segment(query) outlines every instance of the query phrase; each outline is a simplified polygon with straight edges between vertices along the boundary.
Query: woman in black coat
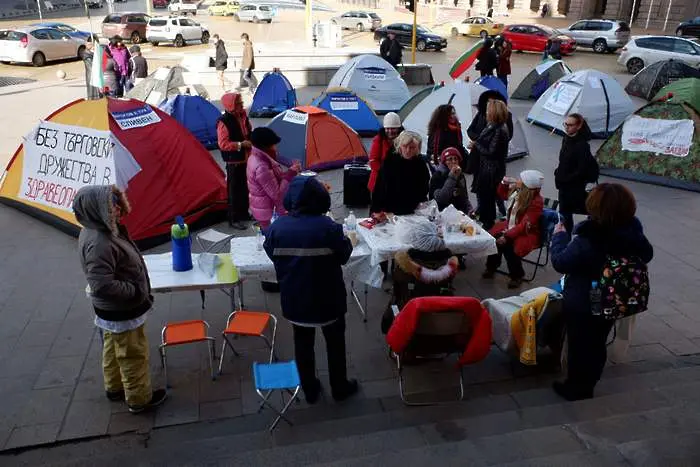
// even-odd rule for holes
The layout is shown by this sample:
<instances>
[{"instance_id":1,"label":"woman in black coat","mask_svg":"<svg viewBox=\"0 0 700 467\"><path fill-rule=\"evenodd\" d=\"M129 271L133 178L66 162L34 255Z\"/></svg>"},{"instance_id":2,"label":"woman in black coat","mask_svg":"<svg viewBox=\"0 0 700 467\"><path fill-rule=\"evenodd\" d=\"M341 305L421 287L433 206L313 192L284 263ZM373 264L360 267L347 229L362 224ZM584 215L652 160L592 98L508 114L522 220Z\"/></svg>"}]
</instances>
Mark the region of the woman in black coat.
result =
<instances>
[{"instance_id":1,"label":"woman in black coat","mask_svg":"<svg viewBox=\"0 0 700 467\"><path fill-rule=\"evenodd\" d=\"M487 105L486 115L488 124L478 137L469 144L470 151L477 150L479 155L479 162L478 175L476 179L475 188L479 210L479 217L484 228L488 231L494 225L496 216L496 191L506 172L506 160L510 135L506 124L508 113L506 105L501 100L490 100Z\"/></svg>"},{"instance_id":2,"label":"woman in black coat","mask_svg":"<svg viewBox=\"0 0 700 467\"><path fill-rule=\"evenodd\" d=\"M632 193L621 184L602 183L592 190L585 204L590 215L589 219L575 226L573 241L561 222L555 227L551 248L552 265L556 271L566 275L563 291L563 312L568 338L568 374L565 382L554 382L553 389L566 400L579 400L593 397L594 388L600 378L607 359L606 342L614 321L592 314L590 296L592 282L600 279L607 254L616 257L637 257L646 264L653 258L653 248L644 234L640 221L635 217L636 202Z\"/></svg>"},{"instance_id":3,"label":"woman in black coat","mask_svg":"<svg viewBox=\"0 0 700 467\"><path fill-rule=\"evenodd\" d=\"M496 51L493 47L493 40L490 38L486 38L482 47L479 53L475 67L475 69L479 71L481 77L486 76L493 76L495 71L498 66L498 55Z\"/></svg>"},{"instance_id":4,"label":"woman in black coat","mask_svg":"<svg viewBox=\"0 0 700 467\"><path fill-rule=\"evenodd\" d=\"M556 187L559 191L559 210L564 220L564 226L570 234L573 227L573 214L586 214L585 206L587 194L586 189L588 174L588 164L592 157L589 142L592 134L584 118L579 114L575 113L567 116L564 125L566 134L563 139L559 156L559 165L554 171Z\"/></svg>"},{"instance_id":5,"label":"woman in black coat","mask_svg":"<svg viewBox=\"0 0 700 467\"><path fill-rule=\"evenodd\" d=\"M437 107L434 111L429 122L427 130L428 137L427 150L427 155L433 165L437 166L441 155L444 150L451 147L457 148L460 152L463 160L465 159L466 151L463 145L463 140L461 124L457 116L455 108L449 104L444 104Z\"/></svg>"}]
</instances>

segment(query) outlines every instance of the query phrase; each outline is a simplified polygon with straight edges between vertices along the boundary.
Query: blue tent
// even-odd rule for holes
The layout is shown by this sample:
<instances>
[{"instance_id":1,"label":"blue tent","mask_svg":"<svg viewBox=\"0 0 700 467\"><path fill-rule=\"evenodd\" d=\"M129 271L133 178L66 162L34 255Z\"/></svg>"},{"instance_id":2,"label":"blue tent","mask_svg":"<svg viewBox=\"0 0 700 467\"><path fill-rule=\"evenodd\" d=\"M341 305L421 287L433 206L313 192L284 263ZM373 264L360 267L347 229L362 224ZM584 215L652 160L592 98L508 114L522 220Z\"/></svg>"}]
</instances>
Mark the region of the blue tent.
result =
<instances>
[{"instance_id":1,"label":"blue tent","mask_svg":"<svg viewBox=\"0 0 700 467\"><path fill-rule=\"evenodd\" d=\"M218 146L217 135L217 121L221 114L217 107L212 104L201 96L191 95L177 95L171 97L162 103L159 108L170 115L174 118L200 141L205 148L210 149L216 149Z\"/></svg>"},{"instance_id":2,"label":"blue tent","mask_svg":"<svg viewBox=\"0 0 700 467\"><path fill-rule=\"evenodd\" d=\"M351 91L345 90L339 90L335 91L326 91L314 99L311 105L321 108L334 115L343 121L361 136L373 136L377 134L381 127L377 117L375 113L364 100Z\"/></svg>"},{"instance_id":3,"label":"blue tent","mask_svg":"<svg viewBox=\"0 0 700 467\"><path fill-rule=\"evenodd\" d=\"M507 89L505 85L500 78L493 76L488 75L479 78L474 82L483 86L490 90L493 90L498 92L504 97L507 102L508 98L508 94Z\"/></svg>"},{"instance_id":4,"label":"blue tent","mask_svg":"<svg viewBox=\"0 0 700 467\"><path fill-rule=\"evenodd\" d=\"M294 108L297 104L296 92L287 78L281 73L277 71L266 73L256 90L249 112L249 117L262 117L266 118L273 117L289 109Z\"/></svg>"}]
</instances>

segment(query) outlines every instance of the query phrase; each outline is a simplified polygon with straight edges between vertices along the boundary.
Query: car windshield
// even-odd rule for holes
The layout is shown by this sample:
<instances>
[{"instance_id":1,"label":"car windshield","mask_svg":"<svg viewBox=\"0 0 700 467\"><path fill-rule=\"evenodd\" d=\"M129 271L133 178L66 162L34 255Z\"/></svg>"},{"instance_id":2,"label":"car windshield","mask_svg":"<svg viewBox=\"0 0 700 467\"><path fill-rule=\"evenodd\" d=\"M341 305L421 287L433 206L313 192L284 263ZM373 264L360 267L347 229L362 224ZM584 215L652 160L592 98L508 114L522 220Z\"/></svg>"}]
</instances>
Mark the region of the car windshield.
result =
<instances>
[{"instance_id":1,"label":"car windshield","mask_svg":"<svg viewBox=\"0 0 700 467\"><path fill-rule=\"evenodd\" d=\"M153 26L165 26L167 21L164 19L151 19L150 21L150 25Z\"/></svg>"},{"instance_id":2,"label":"car windshield","mask_svg":"<svg viewBox=\"0 0 700 467\"><path fill-rule=\"evenodd\" d=\"M370 14L369 12L369 16L373 19L380 19L380 17L375 13L371 12Z\"/></svg>"},{"instance_id":3,"label":"car windshield","mask_svg":"<svg viewBox=\"0 0 700 467\"><path fill-rule=\"evenodd\" d=\"M268 6L260 6L259 9L261 11L270 11L270 7Z\"/></svg>"},{"instance_id":4,"label":"car windshield","mask_svg":"<svg viewBox=\"0 0 700 467\"><path fill-rule=\"evenodd\" d=\"M538 27L544 31L546 33L551 36L554 35L559 35L562 33L556 29L546 26L539 25Z\"/></svg>"},{"instance_id":5,"label":"car windshield","mask_svg":"<svg viewBox=\"0 0 700 467\"><path fill-rule=\"evenodd\" d=\"M11 41L19 41L24 37L26 37L26 34L21 32L9 30L2 30L4 31L0 31L0 40Z\"/></svg>"},{"instance_id":6,"label":"car windshield","mask_svg":"<svg viewBox=\"0 0 700 467\"><path fill-rule=\"evenodd\" d=\"M422 26L417 26L416 28L418 32L425 33L432 33L432 32L429 28Z\"/></svg>"}]
</instances>

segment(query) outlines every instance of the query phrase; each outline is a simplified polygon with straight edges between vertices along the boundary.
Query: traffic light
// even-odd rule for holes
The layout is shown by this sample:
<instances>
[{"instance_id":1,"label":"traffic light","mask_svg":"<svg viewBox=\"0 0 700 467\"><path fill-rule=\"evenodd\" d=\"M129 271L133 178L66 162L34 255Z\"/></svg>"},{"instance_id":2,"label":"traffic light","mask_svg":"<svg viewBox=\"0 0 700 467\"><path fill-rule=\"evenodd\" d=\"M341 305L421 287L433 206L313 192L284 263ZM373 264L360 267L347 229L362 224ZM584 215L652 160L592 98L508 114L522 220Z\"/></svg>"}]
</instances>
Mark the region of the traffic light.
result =
<instances>
[{"instance_id":1,"label":"traffic light","mask_svg":"<svg viewBox=\"0 0 700 467\"><path fill-rule=\"evenodd\" d=\"M416 5L415 4L415 0L405 0L405 7L411 12L415 12Z\"/></svg>"}]
</instances>

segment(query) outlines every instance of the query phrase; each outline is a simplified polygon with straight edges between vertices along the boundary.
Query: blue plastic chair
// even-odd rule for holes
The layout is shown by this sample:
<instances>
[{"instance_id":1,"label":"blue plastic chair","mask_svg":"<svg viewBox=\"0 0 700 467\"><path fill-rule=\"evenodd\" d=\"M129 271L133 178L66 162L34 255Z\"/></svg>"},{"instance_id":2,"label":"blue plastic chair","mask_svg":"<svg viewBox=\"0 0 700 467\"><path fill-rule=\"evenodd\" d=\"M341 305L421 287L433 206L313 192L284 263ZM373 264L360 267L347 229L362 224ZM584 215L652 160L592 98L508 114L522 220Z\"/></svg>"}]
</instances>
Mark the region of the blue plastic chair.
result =
<instances>
[{"instance_id":1,"label":"blue plastic chair","mask_svg":"<svg viewBox=\"0 0 700 467\"><path fill-rule=\"evenodd\" d=\"M258 413L266 406L278 414L278 415L270 426L269 431L273 431L281 419L284 419L290 426L294 424L285 416L286 411L297 398L300 388L300 380L297 367L296 362L293 360L288 362L266 363L253 362L253 373L255 388L262 401L259 406ZM269 402L270 395L277 390L281 391L281 394L283 406L281 410ZM290 399L284 404L284 392L289 392L291 395Z\"/></svg>"}]
</instances>

